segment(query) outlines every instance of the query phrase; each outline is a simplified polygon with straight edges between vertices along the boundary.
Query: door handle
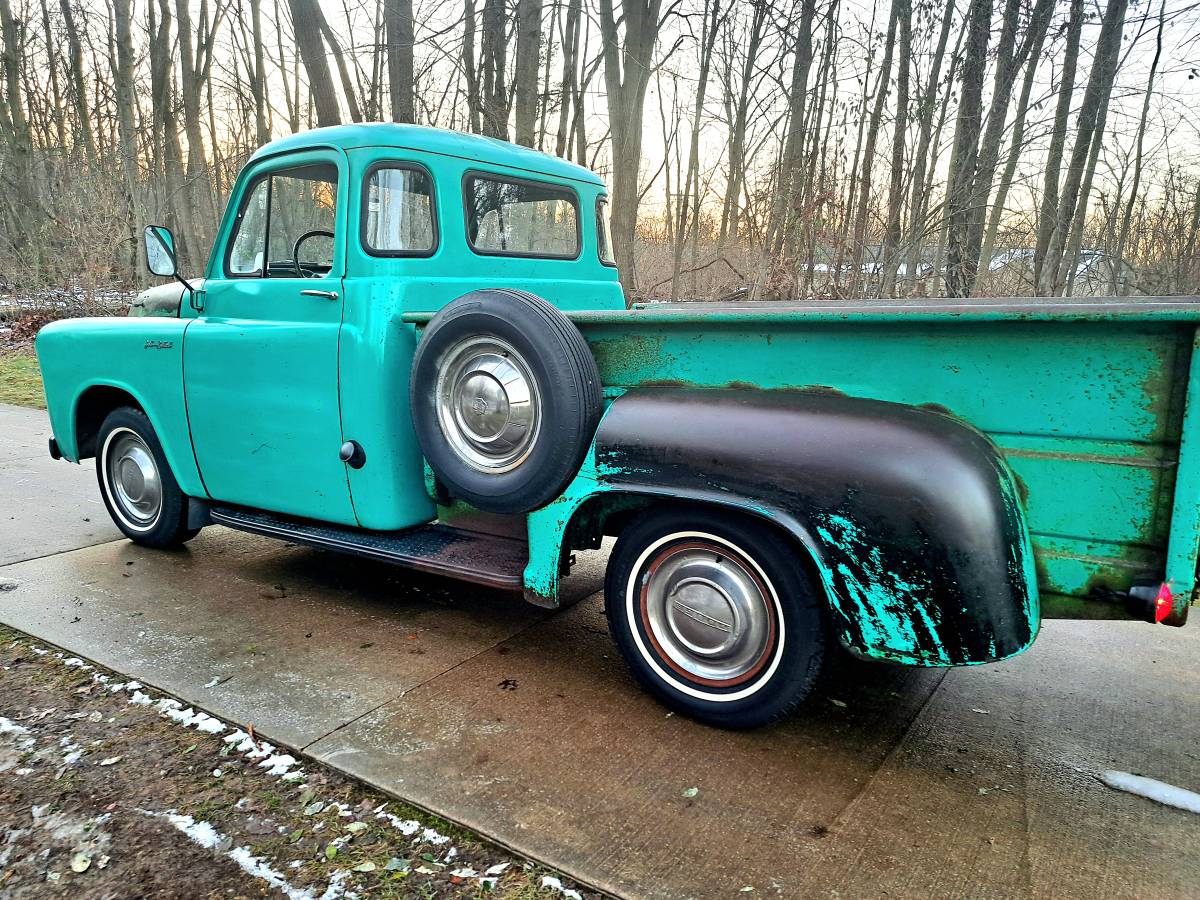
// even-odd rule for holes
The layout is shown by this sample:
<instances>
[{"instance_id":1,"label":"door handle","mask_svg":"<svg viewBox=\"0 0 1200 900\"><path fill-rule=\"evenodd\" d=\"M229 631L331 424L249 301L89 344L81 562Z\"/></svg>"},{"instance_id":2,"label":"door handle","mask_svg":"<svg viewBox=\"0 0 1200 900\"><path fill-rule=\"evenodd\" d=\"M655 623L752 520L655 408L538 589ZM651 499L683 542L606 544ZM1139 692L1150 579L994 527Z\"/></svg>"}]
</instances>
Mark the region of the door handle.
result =
<instances>
[{"instance_id":1,"label":"door handle","mask_svg":"<svg viewBox=\"0 0 1200 900\"><path fill-rule=\"evenodd\" d=\"M306 289L299 292L303 296L309 296L318 297L332 301L337 300L339 295L336 291L313 289Z\"/></svg>"}]
</instances>

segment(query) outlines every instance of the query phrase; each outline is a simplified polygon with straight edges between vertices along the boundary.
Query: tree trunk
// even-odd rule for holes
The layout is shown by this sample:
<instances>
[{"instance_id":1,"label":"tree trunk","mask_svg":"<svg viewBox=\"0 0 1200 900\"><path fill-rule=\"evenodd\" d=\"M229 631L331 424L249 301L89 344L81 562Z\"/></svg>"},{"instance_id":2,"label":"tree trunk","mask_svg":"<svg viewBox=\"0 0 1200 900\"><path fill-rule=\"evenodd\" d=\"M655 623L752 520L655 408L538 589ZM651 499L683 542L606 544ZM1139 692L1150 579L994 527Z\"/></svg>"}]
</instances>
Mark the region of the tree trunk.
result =
<instances>
[{"instance_id":1,"label":"tree trunk","mask_svg":"<svg viewBox=\"0 0 1200 900\"><path fill-rule=\"evenodd\" d=\"M813 58L812 32L815 15L815 0L802 0L800 16L789 86L788 107L788 125L779 169L778 184L771 222L768 226L769 241L777 258L782 255L791 263L797 244L798 228L802 213L802 194L806 185L804 151L803 147L806 124L806 109L809 75ZM746 112L742 109L743 120Z\"/></svg>"},{"instance_id":2,"label":"tree trunk","mask_svg":"<svg viewBox=\"0 0 1200 900\"><path fill-rule=\"evenodd\" d=\"M185 175L187 185L186 189L194 215L193 227L198 226L198 232L194 236L198 246L206 246L215 224L216 212L212 194L202 128L201 93L203 85L202 63L197 59L197 52L193 45L194 30L190 16L189 0L176 0L176 14L181 70L181 87L184 104L184 124L188 147ZM199 32L202 43L205 37L202 28Z\"/></svg>"},{"instance_id":3,"label":"tree trunk","mask_svg":"<svg viewBox=\"0 0 1200 900\"><path fill-rule=\"evenodd\" d=\"M690 229L697 232L700 207L699 178L699 147L702 118L712 55L720 19L720 0L705 0L705 20L709 25L702 31L699 52L699 72L692 115L687 167L678 205L676 235L674 244L671 295L672 299L678 298L679 282L685 239Z\"/></svg>"},{"instance_id":4,"label":"tree trunk","mask_svg":"<svg viewBox=\"0 0 1200 900\"><path fill-rule=\"evenodd\" d=\"M1033 36L1025 63L1026 71L1017 105L1007 159L990 210L979 258L982 267L990 267L1000 222L1005 210L1008 192L1011 187L1024 145L1025 127L1033 85L1041 60L1041 54L1053 10L1053 2L1039 2L1029 28ZM1037 13L1044 6L1049 8L1040 18Z\"/></svg>"},{"instance_id":5,"label":"tree trunk","mask_svg":"<svg viewBox=\"0 0 1200 900\"><path fill-rule=\"evenodd\" d=\"M351 122L363 122L362 111L358 100L356 87L352 78L341 46L335 34L322 13L318 23L322 35L334 59L335 64L350 113Z\"/></svg>"},{"instance_id":6,"label":"tree trunk","mask_svg":"<svg viewBox=\"0 0 1200 900\"><path fill-rule=\"evenodd\" d=\"M975 262L968 257L966 247L967 233L975 212L973 208L973 187L977 164L982 116L982 91L985 72L992 4L986 0L971 0L967 13L965 54L963 59L961 91L947 195L947 231L946 294L951 297L968 297L975 273Z\"/></svg>"},{"instance_id":7,"label":"tree trunk","mask_svg":"<svg viewBox=\"0 0 1200 900\"><path fill-rule=\"evenodd\" d=\"M542 11L542 0L517 0L517 41L514 80L514 130L516 143L530 147L534 147L538 107L538 80L541 45Z\"/></svg>"},{"instance_id":8,"label":"tree trunk","mask_svg":"<svg viewBox=\"0 0 1200 900\"><path fill-rule=\"evenodd\" d=\"M116 58L113 62L114 95L116 99L121 168L124 179L127 207L127 220L131 238L135 237L137 229L144 216L140 195L140 176L135 119L135 88L134 79L135 53L132 40L131 17L131 0L112 0L116 51ZM130 263L136 263L139 241L133 240L131 245L134 249Z\"/></svg>"},{"instance_id":9,"label":"tree trunk","mask_svg":"<svg viewBox=\"0 0 1200 900\"><path fill-rule=\"evenodd\" d=\"M972 191L970 222L967 231L964 254L970 262L968 292L974 289L975 278L981 264L986 272L990 265L990 259L981 259L981 253L986 209L999 159L1011 94L1018 73L1036 38L1040 21L1048 21L1053 9L1053 0L1038 0L1034 8L1030 25L1019 48L1015 45L1020 8L1020 0L1007 0L1004 8L1001 33L996 53L996 71L987 125L982 141Z\"/></svg>"},{"instance_id":10,"label":"tree trunk","mask_svg":"<svg viewBox=\"0 0 1200 900\"><path fill-rule=\"evenodd\" d=\"M1071 0L1068 18L1066 42L1062 75L1061 75L1051 140L1046 156L1044 184L1039 212L1034 262L1034 290L1039 293L1042 282L1042 274L1051 237L1056 227L1062 159L1064 153L1080 47L1080 40L1084 15L1083 0Z\"/></svg>"},{"instance_id":11,"label":"tree trunk","mask_svg":"<svg viewBox=\"0 0 1200 900\"><path fill-rule=\"evenodd\" d=\"M735 243L739 240L740 220L740 199L745 176L744 156L745 140L753 80L758 49L761 45L769 4L764 0L752 0L752 13L742 66L738 75L738 94L731 107L731 130L727 145L728 165L727 189L725 193L719 237L719 244ZM726 77L728 95L731 72ZM734 35L732 42L736 47L738 40ZM729 21L733 23L735 19L731 17Z\"/></svg>"},{"instance_id":12,"label":"tree trunk","mask_svg":"<svg viewBox=\"0 0 1200 900\"><path fill-rule=\"evenodd\" d=\"M288 0L291 13L293 27L300 58L305 69L319 127L341 124L341 116L320 27L322 19L317 0Z\"/></svg>"},{"instance_id":13,"label":"tree trunk","mask_svg":"<svg viewBox=\"0 0 1200 900\"><path fill-rule=\"evenodd\" d=\"M865 253L866 233L874 160L882 118L890 81L900 7L905 4L905 0L892 0L883 58L878 76L874 103L868 125L859 176L858 195L853 236L852 270L849 292L852 297L859 293Z\"/></svg>"},{"instance_id":14,"label":"tree trunk","mask_svg":"<svg viewBox=\"0 0 1200 900\"><path fill-rule=\"evenodd\" d=\"M559 93L559 114L556 134L555 153L560 157L565 157L569 149L571 114L578 78L581 11L582 0L567 0L568 4L561 44L562 48L562 76Z\"/></svg>"},{"instance_id":15,"label":"tree trunk","mask_svg":"<svg viewBox=\"0 0 1200 900\"><path fill-rule=\"evenodd\" d=\"M415 123L414 46L414 29L412 0L384 0L384 24L387 43L387 62L392 122Z\"/></svg>"},{"instance_id":16,"label":"tree trunk","mask_svg":"<svg viewBox=\"0 0 1200 900\"><path fill-rule=\"evenodd\" d=\"M88 104L82 46L70 0L60 0L60 8L64 18L65 30L68 38L69 64L72 88L72 99L75 109L76 126L79 131L78 139L82 144L86 158L91 166L97 163L97 153L90 110Z\"/></svg>"},{"instance_id":17,"label":"tree trunk","mask_svg":"<svg viewBox=\"0 0 1200 900\"><path fill-rule=\"evenodd\" d=\"M251 88L253 96L255 113L255 133L256 143L261 146L270 140L270 129L265 91L265 57L261 16L261 0L248 0L250 5L254 68L252 73Z\"/></svg>"},{"instance_id":18,"label":"tree trunk","mask_svg":"<svg viewBox=\"0 0 1200 900\"><path fill-rule=\"evenodd\" d=\"M914 278L921 266L926 213L928 206L928 194L925 190L926 168L932 169L928 159L932 149L936 153L937 142L932 143L934 132L933 125L939 90L942 67L949 35L955 12L955 2L947 2L933 58L918 112L918 138L913 158L913 169L907 228L908 236L908 250L906 267L908 278Z\"/></svg>"},{"instance_id":19,"label":"tree trunk","mask_svg":"<svg viewBox=\"0 0 1200 900\"><path fill-rule=\"evenodd\" d=\"M1128 286L1120 276L1124 263L1126 247L1134 211L1139 193L1144 161L1144 144L1155 78L1162 55L1165 24L1165 12L1166 0L1161 1L1155 51L1148 77L1137 133L1135 150L1134 171L1129 197L1123 211L1117 236L1110 283L1110 293L1123 296L1128 292Z\"/></svg>"},{"instance_id":20,"label":"tree trunk","mask_svg":"<svg viewBox=\"0 0 1200 900\"><path fill-rule=\"evenodd\" d=\"M506 9L505 0L484 0L482 19L482 58L483 75L482 130L485 135L508 140L508 95L506 87Z\"/></svg>"},{"instance_id":21,"label":"tree trunk","mask_svg":"<svg viewBox=\"0 0 1200 900\"><path fill-rule=\"evenodd\" d=\"M1086 195L1080 195L1086 179L1089 184L1095 163L1089 164L1092 153L1092 142L1101 140L1103 127L1101 116L1106 109L1116 71L1128 0L1110 0L1104 14L1091 72L1079 112L1076 138L1059 198L1057 216L1047 244L1045 258L1036 287L1040 296L1058 296L1065 287L1068 275L1066 253L1068 240L1077 211L1086 212Z\"/></svg>"},{"instance_id":22,"label":"tree trunk","mask_svg":"<svg viewBox=\"0 0 1200 900\"><path fill-rule=\"evenodd\" d=\"M628 0L623 4L624 40L620 38L612 0L600 0L600 22L612 148L613 194L611 205L611 227L613 244L622 284L629 300L636 284L635 259L635 238L640 194L639 169L642 158L642 136L645 96L653 68L653 53L658 37L661 0Z\"/></svg>"},{"instance_id":23,"label":"tree trunk","mask_svg":"<svg viewBox=\"0 0 1200 900\"><path fill-rule=\"evenodd\" d=\"M473 133L481 133L482 106L476 56L476 9L474 0L464 0L464 33L462 47L462 67L466 83L469 130Z\"/></svg>"},{"instance_id":24,"label":"tree trunk","mask_svg":"<svg viewBox=\"0 0 1200 900\"><path fill-rule=\"evenodd\" d=\"M880 256L883 266L880 294L888 298L895 292L904 190L904 149L908 115L911 44L911 6L909 0L898 0L899 10L899 51L900 55L897 79L897 97L890 174L888 212L884 238Z\"/></svg>"}]
</instances>

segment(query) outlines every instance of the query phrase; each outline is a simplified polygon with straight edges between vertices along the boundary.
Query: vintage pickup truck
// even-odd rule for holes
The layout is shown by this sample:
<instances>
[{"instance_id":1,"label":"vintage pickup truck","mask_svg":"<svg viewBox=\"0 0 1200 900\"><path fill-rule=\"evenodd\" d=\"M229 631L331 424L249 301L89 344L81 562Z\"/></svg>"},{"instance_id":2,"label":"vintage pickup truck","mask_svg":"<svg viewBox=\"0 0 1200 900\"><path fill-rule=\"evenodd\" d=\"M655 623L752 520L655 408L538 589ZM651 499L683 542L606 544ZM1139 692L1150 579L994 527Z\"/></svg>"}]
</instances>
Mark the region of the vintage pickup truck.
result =
<instances>
[{"instance_id":1,"label":"vintage pickup truck","mask_svg":"<svg viewBox=\"0 0 1200 900\"><path fill-rule=\"evenodd\" d=\"M173 238L165 227L145 231L150 271L177 281L144 292L127 318L78 319L48 325L36 340L54 433L49 452L75 462L94 456L100 490L116 524L135 543L174 548L211 523L519 591L532 602L554 608L577 551L615 535L604 591L611 632L637 681L667 705L715 725L750 728L785 716L807 695L834 641L858 656L912 665L955 666L1001 660L1030 647L1043 616L1126 617L1181 625L1195 594L1200 528L1200 301L1177 298L626 305L610 252L604 182L583 167L488 138L384 123L314 130L265 145L241 172L201 281L177 274Z\"/></svg>"}]
</instances>

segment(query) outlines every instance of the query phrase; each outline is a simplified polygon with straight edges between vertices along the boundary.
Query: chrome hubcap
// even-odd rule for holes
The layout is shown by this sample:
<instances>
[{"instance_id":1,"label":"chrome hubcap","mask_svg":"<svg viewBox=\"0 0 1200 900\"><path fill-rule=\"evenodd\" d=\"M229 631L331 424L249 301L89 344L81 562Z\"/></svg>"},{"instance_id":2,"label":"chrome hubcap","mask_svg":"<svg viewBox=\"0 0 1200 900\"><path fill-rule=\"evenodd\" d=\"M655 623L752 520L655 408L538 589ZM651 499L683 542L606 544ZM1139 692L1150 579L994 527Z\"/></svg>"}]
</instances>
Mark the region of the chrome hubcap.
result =
<instances>
[{"instance_id":1,"label":"chrome hubcap","mask_svg":"<svg viewBox=\"0 0 1200 900\"><path fill-rule=\"evenodd\" d=\"M508 471L520 465L528 456L536 440L540 424L540 399L536 382L525 360L511 345L495 337L475 337L464 341L450 350L440 371L436 389L439 426L458 456L476 470L496 474Z\"/></svg>"},{"instance_id":2,"label":"chrome hubcap","mask_svg":"<svg viewBox=\"0 0 1200 900\"><path fill-rule=\"evenodd\" d=\"M658 647L675 666L697 680L722 683L737 682L759 669L775 638L770 602L760 581L741 563L719 549L703 545L683 545L666 550L650 567L643 595L646 623Z\"/></svg>"},{"instance_id":3,"label":"chrome hubcap","mask_svg":"<svg viewBox=\"0 0 1200 900\"><path fill-rule=\"evenodd\" d=\"M110 437L106 461L106 471L112 499L122 515L134 525L140 527L147 527L153 524L159 516L162 503L162 489L160 475L152 453L142 438L132 431L123 429Z\"/></svg>"}]
</instances>

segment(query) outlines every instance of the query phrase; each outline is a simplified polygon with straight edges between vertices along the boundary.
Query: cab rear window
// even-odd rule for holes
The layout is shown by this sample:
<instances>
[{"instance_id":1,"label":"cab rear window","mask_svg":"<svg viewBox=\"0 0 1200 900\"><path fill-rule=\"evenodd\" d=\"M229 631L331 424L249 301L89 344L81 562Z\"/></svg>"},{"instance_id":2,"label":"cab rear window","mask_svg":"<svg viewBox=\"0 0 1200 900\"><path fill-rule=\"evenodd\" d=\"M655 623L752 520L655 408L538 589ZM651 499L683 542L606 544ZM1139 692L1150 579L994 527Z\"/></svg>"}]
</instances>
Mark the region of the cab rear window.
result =
<instances>
[{"instance_id":1,"label":"cab rear window","mask_svg":"<svg viewBox=\"0 0 1200 900\"><path fill-rule=\"evenodd\" d=\"M399 163L377 163L369 171L364 183L364 207L362 215L362 242L367 252L377 256L428 256L435 250L437 243L436 220L431 179L425 170L414 165Z\"/></svg>"},{"instance_id":2,"label":"cab rear window","mask_svg":"<svg viewBox=\"0 0 1200 900\"><path fill-rule=\"evenodd\" d=\"M464 197L468 240L473 250L481 254L568 259L577 258L580 249L579 214L576 195L570 189L544 183L475 174L467 176L464 182Z\"/></svg>"}]
</instances>

